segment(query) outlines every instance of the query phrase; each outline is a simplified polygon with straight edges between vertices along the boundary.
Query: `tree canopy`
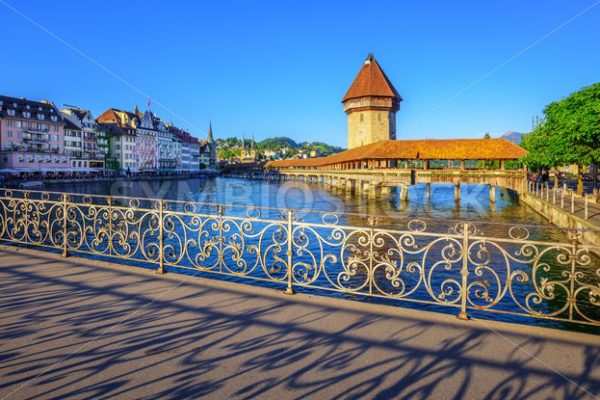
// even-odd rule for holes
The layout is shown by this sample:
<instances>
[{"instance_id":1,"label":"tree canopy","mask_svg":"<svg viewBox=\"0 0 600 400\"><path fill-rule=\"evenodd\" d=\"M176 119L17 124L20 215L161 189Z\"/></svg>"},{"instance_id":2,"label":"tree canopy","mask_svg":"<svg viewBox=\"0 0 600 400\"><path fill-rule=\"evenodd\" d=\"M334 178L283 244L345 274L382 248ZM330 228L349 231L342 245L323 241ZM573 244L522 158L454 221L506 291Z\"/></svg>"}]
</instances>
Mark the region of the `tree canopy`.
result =
<instances>
[{"instance_id":1,"label":"tree canopy","mask_svg":"<svg viewBox=\"0 0 600 400\"><path fill-rule=\"evenodd\" d=\"M522 159L530 168L535 169L543 167L549 168L564 164L574 164L580 166L600 163L600 82L580 90L559 101L551 103L545 107L543 120L532 132L523 138L522 146L530 152ZM582 192L581 177L580 171L580 184L577 191Z\"/></svg>"}]
</instances>

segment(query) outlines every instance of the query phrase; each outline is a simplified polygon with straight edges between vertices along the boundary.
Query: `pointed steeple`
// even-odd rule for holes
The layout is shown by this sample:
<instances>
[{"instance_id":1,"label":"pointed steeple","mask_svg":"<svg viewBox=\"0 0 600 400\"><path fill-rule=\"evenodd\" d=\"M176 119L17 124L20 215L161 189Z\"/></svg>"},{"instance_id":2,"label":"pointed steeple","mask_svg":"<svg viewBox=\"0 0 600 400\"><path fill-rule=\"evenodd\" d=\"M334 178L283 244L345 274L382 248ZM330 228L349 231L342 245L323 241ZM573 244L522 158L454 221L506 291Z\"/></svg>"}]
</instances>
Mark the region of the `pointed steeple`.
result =
<instances>
[{"instance_id":1,"label":"pointed steeple","mask_svg":"<svg viewBox=\"0 0 600 400\"><path fill-rule=\"evenodd\" d=\"M207 138L207 142L213 145L214 141L212 130L212 123L209 119L209 128Z\"/></svg>"},{"instance_id":2,"label":"pointed steeple","mask_svg":"<svg viewBox=\"0 0 600 400\"><path fill-rule=\"evenodd\" d=\"M136 104L133 111L134 114L138 115L140 114L139 109L137 105L138 104Z\"/></svg>"}]
</instances>

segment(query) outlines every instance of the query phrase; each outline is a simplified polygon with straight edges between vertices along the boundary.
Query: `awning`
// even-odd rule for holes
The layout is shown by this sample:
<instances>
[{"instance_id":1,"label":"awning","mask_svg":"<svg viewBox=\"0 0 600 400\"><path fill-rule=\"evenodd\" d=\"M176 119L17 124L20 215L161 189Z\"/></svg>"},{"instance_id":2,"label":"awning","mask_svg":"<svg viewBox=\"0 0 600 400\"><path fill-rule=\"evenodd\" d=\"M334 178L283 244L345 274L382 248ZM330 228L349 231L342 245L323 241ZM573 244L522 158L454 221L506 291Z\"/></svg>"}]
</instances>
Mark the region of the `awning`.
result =
<instances>
[{"instance_id":1,"label":"awning","mask_svg":"<svg viewBox=\"0 0 600 400\"><path fill-rule=\"evenodd\" d=\"M7 175L18 175L19 173L17 170L9 168L3 168L5 169L0 169L0 174Z\"/></svg>"}]
</instances>

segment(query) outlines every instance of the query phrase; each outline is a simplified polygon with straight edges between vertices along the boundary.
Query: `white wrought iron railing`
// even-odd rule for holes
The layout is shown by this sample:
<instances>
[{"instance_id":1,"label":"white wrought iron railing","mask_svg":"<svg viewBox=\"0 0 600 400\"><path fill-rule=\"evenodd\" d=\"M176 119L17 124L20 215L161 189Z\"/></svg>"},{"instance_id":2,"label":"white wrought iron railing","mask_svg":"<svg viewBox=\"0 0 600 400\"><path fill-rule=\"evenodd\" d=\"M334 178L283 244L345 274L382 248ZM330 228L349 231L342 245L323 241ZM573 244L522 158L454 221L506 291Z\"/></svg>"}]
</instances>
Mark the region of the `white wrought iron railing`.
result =
<instances>
[{"instance_id":1,"label":"white wrought iron railing","mask_svg":"<svg viewBox=\"0 0 600 400\"><path fill-rule=\"evenodd\" d=\"M524 317L530 317L600 326L600 246L584 245L578 241L581 231L560 229L548 226L504 224L481 221L455 221L279 209L155 199L13 190L0 190L0 241L57 250L65 256L72 254L111 259L115 262L139 263L152 266L159 272L191 270L243 279L263 281L278 285L289 294L300 287L336 293L353 298L362 296L456 308L461 319L475 310Z\"/></svg>"}]
</instances>

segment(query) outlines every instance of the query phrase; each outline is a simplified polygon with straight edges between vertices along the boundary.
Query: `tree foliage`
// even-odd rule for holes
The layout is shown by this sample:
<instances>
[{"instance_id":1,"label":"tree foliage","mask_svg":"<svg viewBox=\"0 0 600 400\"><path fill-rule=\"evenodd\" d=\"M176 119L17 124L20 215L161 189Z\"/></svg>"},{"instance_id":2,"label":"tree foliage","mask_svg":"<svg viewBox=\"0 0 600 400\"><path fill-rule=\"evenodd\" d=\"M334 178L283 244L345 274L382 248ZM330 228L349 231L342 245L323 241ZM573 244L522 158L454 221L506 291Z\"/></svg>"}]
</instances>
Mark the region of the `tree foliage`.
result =
<instances>
[{"instance_id":1,"label":"tree foliage","mask_svg":"<svg viewBox=\"0 0 600 400\"><path fill-rule=\"evenodd\" d=\"M524 136L520 145L529 152L522 160L531 170L538 170L544 168L548 169L559 166L564 163L561 153L561 142L558 136L553 134L546 123L542 122L531 133Z\"/></svg>"},{"instance_id":2,"label":"tree foliage","mask_svg":"<svg viewBox=\"0 0 600 400\"><path fill-rule=\"evenodd\" d=\"M257 143L259 150L265 150L278 151L285 147L292 149L297 149L299 146L295 141L289 138L285 137L275 137L271 138L267 138Z\"/></svg>"},{"instance_id":3,"label":"tree foliage","mask_svg":"<svg viewBox=\"0 0 600 400\"><path fill-rule=\"evenodd\" d=\"M532 132L524 137L522 145L530 153L522 159L532 169L555 167L562 164L574 164L580 166L578 192L582 193L581 166L600 163L600 82L580 90L559 101L551 103L544 108L544 119Z\"/></svg>"}]
</instances>

